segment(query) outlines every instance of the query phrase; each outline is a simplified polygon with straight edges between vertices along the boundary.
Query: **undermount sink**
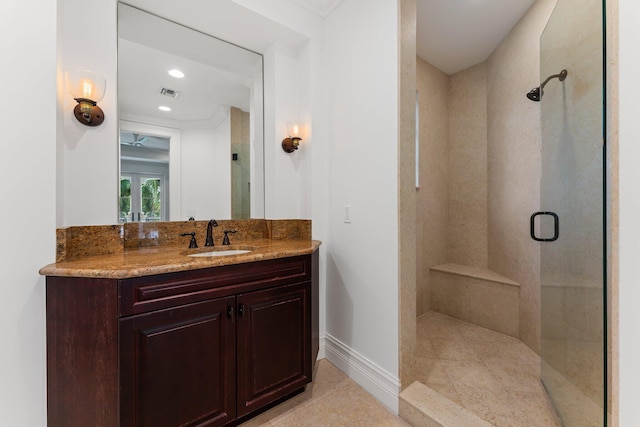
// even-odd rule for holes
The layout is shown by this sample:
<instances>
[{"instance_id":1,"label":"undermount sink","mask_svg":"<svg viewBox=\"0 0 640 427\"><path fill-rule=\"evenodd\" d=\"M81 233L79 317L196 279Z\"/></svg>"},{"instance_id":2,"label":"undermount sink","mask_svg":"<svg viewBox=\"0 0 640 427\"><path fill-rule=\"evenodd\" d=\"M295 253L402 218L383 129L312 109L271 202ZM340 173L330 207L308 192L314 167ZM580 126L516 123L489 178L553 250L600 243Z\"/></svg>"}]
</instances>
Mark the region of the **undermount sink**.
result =
<instances>
[{"instance_id":1,"label":"undermount sink","mask_svg":"<svg viewBox=\"0 0 640 427\"><path fill-rule=\"evenodd\" d=\"M238 255L248 253L252 251L248 249L220 249L204 252L190 254L187 256L194 257L214 257L225 256Z\"/></svg>"}]
</instances>

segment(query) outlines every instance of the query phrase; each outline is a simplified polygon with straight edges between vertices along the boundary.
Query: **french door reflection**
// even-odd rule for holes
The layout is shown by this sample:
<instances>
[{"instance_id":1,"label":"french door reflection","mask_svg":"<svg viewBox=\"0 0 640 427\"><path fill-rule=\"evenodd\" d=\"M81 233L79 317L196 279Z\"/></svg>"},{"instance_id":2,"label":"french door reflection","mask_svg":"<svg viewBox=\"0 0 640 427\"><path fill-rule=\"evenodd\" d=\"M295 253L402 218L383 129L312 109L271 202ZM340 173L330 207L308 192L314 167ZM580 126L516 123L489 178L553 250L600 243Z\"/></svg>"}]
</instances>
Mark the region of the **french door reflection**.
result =
<instances>
[{"instance_id":1,"label":"french door reflection","mask_svg":"<svg viewBox=\"0 0 640 427\"><path fill-rule=\"evenodd\" d=\"M119 218L119 222L152 222L165 221L163 191L165 178L160 175L156 175L133 173L123 173L120 179Z\"/></svg>"}]
</instances>

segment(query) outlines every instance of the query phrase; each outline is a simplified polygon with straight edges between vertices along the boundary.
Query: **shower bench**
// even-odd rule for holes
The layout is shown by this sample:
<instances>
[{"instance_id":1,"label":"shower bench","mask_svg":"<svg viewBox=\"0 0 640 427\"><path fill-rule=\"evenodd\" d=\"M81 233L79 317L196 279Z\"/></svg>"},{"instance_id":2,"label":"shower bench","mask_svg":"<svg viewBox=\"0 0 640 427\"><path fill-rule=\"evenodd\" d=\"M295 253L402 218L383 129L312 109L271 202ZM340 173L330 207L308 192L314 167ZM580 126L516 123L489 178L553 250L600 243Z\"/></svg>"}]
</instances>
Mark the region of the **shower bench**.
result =
<instances>
[{"instance_id":1,"label":"shower bench","mask_svg":"<svg viewBox=\"0 0 640 427\"><path fill-rule=\"evenodd\" d=\"M431 266L431 298L432 310L509 336L519 337L519 303L520 285L514 281L485 268L449 263Z\"/></svg>"}]
</instances>

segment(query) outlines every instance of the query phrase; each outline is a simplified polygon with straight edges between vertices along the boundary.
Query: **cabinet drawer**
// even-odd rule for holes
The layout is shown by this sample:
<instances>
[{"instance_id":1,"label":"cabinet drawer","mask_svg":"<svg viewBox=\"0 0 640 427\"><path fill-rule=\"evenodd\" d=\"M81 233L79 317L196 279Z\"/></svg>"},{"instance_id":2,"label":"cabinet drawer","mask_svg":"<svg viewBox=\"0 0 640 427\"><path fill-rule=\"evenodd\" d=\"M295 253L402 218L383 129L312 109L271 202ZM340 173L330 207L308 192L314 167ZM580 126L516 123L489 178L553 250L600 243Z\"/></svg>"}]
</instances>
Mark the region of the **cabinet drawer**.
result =
<instances>
[{"instance_id":1,"label":"cabinet drawer","mask_svg":"<svg viewBox=\"0 0 640 427\"><path fill-rule=\"evenodd\" d=\"M121 280L119 284L120 306L120 315L125 316L224 296L272 287L279 285L311 280L311 255L302 256L195 270Z\"/></svg>"}]
</instances>

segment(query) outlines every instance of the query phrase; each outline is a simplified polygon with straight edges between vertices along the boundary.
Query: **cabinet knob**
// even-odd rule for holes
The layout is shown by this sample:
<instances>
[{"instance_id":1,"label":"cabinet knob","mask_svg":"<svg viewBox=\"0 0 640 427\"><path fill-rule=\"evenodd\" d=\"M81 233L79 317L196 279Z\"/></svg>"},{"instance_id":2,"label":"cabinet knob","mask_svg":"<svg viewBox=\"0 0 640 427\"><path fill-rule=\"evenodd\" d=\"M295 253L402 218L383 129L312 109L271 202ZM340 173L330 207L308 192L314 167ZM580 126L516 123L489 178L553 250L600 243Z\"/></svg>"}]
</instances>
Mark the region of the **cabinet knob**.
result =
<instances>
[{"instance_id":1,"label":"cabinet knob","mask_svg":"<svg viewBox=\"0 0 640 427\"><path fill-rule=\"evenodd\" d=\"M232 322L234 319L234 308L231 304L229 307L228 305L227 313L228 317Z\"/></svg>"},{"instance_id":2,"label":"cabinet knob","mask_svg":"<svg viewBox=\"0 0 640 427\"><path fill-rule=\"evenodd\" d=\"M245 310L244 304L239 304L238 309L238 315L239 317L243 317L244 313L244 308Z\"/></svg>"}]
</instances>

